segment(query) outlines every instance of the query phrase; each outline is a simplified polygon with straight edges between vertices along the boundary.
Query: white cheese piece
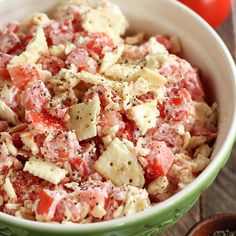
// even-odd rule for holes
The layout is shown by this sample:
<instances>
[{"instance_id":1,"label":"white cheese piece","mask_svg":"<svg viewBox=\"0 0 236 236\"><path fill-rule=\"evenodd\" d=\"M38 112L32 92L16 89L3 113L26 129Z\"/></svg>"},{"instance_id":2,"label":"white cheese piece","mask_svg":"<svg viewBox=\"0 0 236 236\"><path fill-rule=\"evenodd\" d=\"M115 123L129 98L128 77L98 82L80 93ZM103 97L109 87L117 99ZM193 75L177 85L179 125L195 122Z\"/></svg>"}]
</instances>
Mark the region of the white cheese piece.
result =
<instances>
[{"instance_id":1,"label":"white cheese piece","mask_svg":"<svg viewBox=\"0 0 236 236\"><path fill-rule=\"evenodd\" d=\"M123 82L128 82L136 80L138 78L141 68L140 70L140 66L136 65L126 64L115 64L110 67L105 71L105 75L109 77L113 80L117 80Z\"/></svg>"},{"instance_id":2,"label":"white cheese piece","mask_svg":"<svg viewBox=\"0 0 236 236\"><path fill-rule=\"evenodd\" d=\"M125 186L126 196L126 200L125 205L121 205L114 213L114 217L117 218L123 217L125 214L125 216L129 216L135 214L148 208L151 206L150 203L146 189L139 188L132 186Z\"/></svg>"},{"instance_id":3,"label":"white cheese piece","mask_svg":"<svg viewBox=\"0 0 236 236\"><path fill-rule=\"evenodd\" d=\"M3 188L6 193L10 199L16 199L17 197L17 196L15 192L14 188L9 178L7 177L6 176L5 182L3 186Z\"/></svg>"},{"instance_id":4,"label":"white cheese piece","mask_svg":"<svg viewBox=\"0 0 236 236\"><path fill-rule=\"evenodd\" d=\"M51 163L38 158L33 157L28 161L26 162L24 167L24 171L28 171L30 173L35 176L37 176L54 184L58 184L62 179L64 179L67 173L67 171L58 167Z\"/></svg>"},{"instance_id":5,"label":"white cheese piece","mask_svg":"<svg viewBox=\"0 0 236 236\"><path fill-rule=\"evenodd\" d=\"M31 133L29 132L23 132L25 133L21 133L20 138L21 136L21 139L25 146L28 146L26 147L30 148L31 151L33 155L36 155L39 151L39 149L36 143L35 142L33 137Z\"/></svg>"},{"instance_id":6,"label":"white cheese piece","mask_svg":"<svg viewBox=\"0 0 236 236\"><path fill-rule=\"evenodd\" d=\"M2 100L0 98L0 117L1 119L11 123L15 125L17 125L19 122L17 114Z\"/></svg>"},{"instance_id":7,"label":"white cheese piece","mask_svg":"<svg viewBox=\"0 0 236 236\"><path fill-rule=\"evenodd\" d=\"M94 169L105 178L112 181L116 185L121 186L125 184L129 184L135 186L142 187L145 181L143 172L142 168L138 162L136 157L127 147L124 143L117 138L115 138L105 151L95 163Z\"/></svg>"},{"instance_id":8,"label":"white cheese piece","mask_svg":"<svg viewBox=\"0 0 236 236\"><path fill-rule=\"evenodd\" d=\"M95 206L91 211L91 215L96 218L100 219L104 216L106 215L106 211L102 206L98 205L99 206Z\"/></svg>"},{"instance_id":9,"label":"white cheese piece","mask_svg":"<svg viewBox=\"0 0 236 236\"><path fill-rule=\"evenodd\" d=\"M95 96L93 99L85 103L82 103L71 106L69 114L70 114L70 119L68 123L68 125L69 129L74 130L79 141L85 140L86 139L91 138L97 135L97 127L96 129L97 121L97 117L100 113L100 101L98 96Z\"/></svg>"},{"instance_id":10,"label":"white cheese piece","mask_svg":"<svg viewBox=\"0 0 236 236\"><path fill-rule=\"evenodd\" d=\"M44 54L48 52L48 48L47 43L43 29L40 27L38 27L34 37L31 40L28 44L25 51L23 52L18 56L13 57L8 66L9 67L15 66L21 64L32 64L36 63L39 58L40 58L42 54Z\"/></svg>"},{"instance_id":11,"label":"white cheese piece","mask_svg":"<svg viewBox=\"0 0 236 236\"><path fill-rule=\"evenodd\" d=\"M156 100L153 100L153 101L139 105L132 107L129 110L130 118L133 119L143 135L147 132L148 129L156 127L157 117L159 114L159 113L156 106Z\"/></svg>"},{"instance_id":12,"label":"white cheese piece","mask_svg":"<svg viewBox=\"0 0 236 236\"><path fill-rule=\"evenodd\" d=\"M146 67L142 69L140 73L140 76L146 80L154 87L159 87L167 82L167 79L157 72L148 68L147 69Z\"/></svg>"},{"instance_id":13,"label":"white cheese piece","mask_svg":"<svg viewBox=\"0 0 236 236\"><path fill-rule=\"evenodd\" d=\"M106 70L117 62L121 56L124 50L124 45L122 44L118 46L113 52L109 52L105 53L104 57L103 57L101 65L100 70L99 72L101 73L105 73Z\"/></svg>"},{"instance_id":14,"label":"white cheese piece","mask_svg":"<svg viewBox=\"0 0 236 236\"><path fill-rule=\"evenodd\" d=\"M83 21L82 25L85 30L91 33L96 32L103 32L107 34L113 41L116 46L120 41L120 35L122 35L125 31L127 27L127 23L124 16L120 14L115 14L115 13L111 11L106 11L101 8L99 9L93 9L87 12L83 17Z\"/></svg>"}]
</instances>

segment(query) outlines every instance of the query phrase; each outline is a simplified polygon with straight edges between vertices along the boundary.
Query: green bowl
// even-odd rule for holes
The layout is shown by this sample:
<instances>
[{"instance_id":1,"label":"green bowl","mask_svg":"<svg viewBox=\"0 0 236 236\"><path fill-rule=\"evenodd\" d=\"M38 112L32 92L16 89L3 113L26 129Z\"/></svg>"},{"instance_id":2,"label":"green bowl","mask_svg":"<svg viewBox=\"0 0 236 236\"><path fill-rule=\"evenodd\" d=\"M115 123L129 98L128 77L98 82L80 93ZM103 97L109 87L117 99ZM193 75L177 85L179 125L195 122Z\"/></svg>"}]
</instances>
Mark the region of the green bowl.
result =
<instances>
[{"instance_id":1,"label":"green bowl","mask_svg":"<svg viewBox=\"0 0 236 236\"><path fill-rule=\"evenodd\" d=\"M236 121L236 99L235 66L231 56L224 43L212 28L203 20L193 12L178 2L173 0L150 0L146 1L138 0L114 0L124 11L130 22L132 31L143 31L149 34L163 33L176 35L180 37L183 45L185 57L196 66L201 69L208 93L212 99L217 101L219 105L219 133L212 156L212 160L208 167L186 188L167 200L150 209L132 216L101 223L78 225L73 224L67 225L52 224L33 222L17 218L6 214L0 213L0 235L9 236L40 236L45 235L50 236L69 235L80 236L84 235L105 236L124 236L128 235L143 236L157 235L172 225L190 209L198 199L202 192L212 184L220 170L224 166L228 159L235 139ZM4 23L9 20L18 19L33 12L46 11L58 2L55 0L22 0L14 1L0 0L0 24Z\"/></svg>"}]
</instances>

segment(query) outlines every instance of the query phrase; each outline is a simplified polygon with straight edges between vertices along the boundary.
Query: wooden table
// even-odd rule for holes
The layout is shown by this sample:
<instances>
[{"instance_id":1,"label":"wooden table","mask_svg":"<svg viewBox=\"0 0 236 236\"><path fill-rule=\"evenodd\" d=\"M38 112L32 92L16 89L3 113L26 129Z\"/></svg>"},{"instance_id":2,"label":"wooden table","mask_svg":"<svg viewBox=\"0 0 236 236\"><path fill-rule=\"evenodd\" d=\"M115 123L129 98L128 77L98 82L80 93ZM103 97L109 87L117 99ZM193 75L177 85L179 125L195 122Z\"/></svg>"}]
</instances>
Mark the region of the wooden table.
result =
<instances>
[{"instance_id":1,"label":"wooden table","mask_svg":"<svg viewBox=\"0 0 236 236\"><path fill-rule=\"evenodd\" d=\"M202 219L206 217L217 213L228 212L232 212L236 213L236 143L232 152L231 157L225 168L221 171L213 185L209 189L204 192L199 200L195 205L178 223L161 235L162 236L184 236L192 226L198 222ZM232 16L230 16L226 22L221 26L217 30L218 34L222 37L232 54L233 56L234 50L234 40L232 22Z\"/></svg>"}]
</instances>

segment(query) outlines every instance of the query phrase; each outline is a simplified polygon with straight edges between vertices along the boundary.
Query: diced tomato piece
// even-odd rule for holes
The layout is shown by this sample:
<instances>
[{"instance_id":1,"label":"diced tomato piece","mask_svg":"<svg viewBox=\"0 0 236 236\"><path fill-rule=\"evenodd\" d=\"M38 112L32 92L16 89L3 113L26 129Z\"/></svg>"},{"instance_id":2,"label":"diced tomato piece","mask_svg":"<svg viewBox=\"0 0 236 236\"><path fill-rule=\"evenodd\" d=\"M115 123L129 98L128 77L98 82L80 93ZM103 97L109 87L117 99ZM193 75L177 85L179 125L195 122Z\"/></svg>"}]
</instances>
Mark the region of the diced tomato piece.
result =
<instances>
[{"instance_id":1,"label":"diced tomato piece","mask_svg":"<svg viewBox=\"0 0 236 236\"><path fill-rule=\"evenodd\" d=\"M102 85L97 85L93 87L89 89L88 87L87 90L88 90L86 93L84 97L84 100L88 100L87 101L94 98L94 96L99 96L101 104L101 109L103 110L111 103L109 102L117 103L118 107L121 102L121 100L119 96L114 90L110 89L107 88Z\"/></svg>"},{"instance_id":2,"label":"diced tomato piece","mask_svg":"<svg viewBox=\"0 0 236 236\"><path fill-rule=\"evenodd\" d=\"M65 62L69 67L73 64L77 67L78 71L87 71L92 73L96 73L97 71L98 64L97 63L94 59L90 57L88 52L86 49L77 47L69 54Z\"/></svg>"},{"instance_id":3,"label":"diced tomato piece","mask_svg":"<svg viewBox=\"0 0 236 236\"><path fill-rule=\"evenodd\" d=\"M42 181L41 179L27 172L20 170L15 172L10 176L10 179L16 193L18 200L18 202L22 202L26 200L30 200L35 201L37 197L39 192L41 189L40 185Z\"/></svg>"},{"instance_id":4,"label":"diced tomato piece","mask_svg":"<svg viewBox=\"0 0 236 236\"><path fill-rule=\"evenodd\" d=\"M183 88L187 89L191 96L193 100L197 100L201 99L204 95L203 87L202 87L198 74L190 64L189 62L174 55L170 55L171 60L165 63L164 62L159 70L160 74L167 78L171 78L171 82L167 83L167 87L168 89L170 94L175 94L177 93L179 89Z\"/></svg>"},{"instance_id":5,"label":"diced tomato piece","mask_svg":"<svg viewBox=\"0 0 236 236\"><path fill-rule=\"evenodd\" d=\"M88 35L89 39L86 43L86 47L91 55L93 56L95 54L100 58L102 58L104 56L104 52L111 52L114 48L114 44L111 38L106 34L102 32L98 32L100 33L92 33ZM95 57L96 59L96 56Z\"/></svg>"},{"instance_id":6,"label":"diced tomato piece","mask_svg":"<svg viewBox=\"0 0 236 236\"><path fill-rule=\"evenodd\" d=\"M45 112L46 112L53 117L60 120L64 121L69 111L69 107L64 107L58 108L56 107L48 108L49 107L45 108Z\"/></svg>"},{"instance_id":7,"label":"diced tomato piece","mask_svg":"<svg viewBox=\"0 0 236 236\"><path fill-rule=\"evenodd\" d=\"M93 166L95 162L97 159L95 144L93 143L81 143L81 148L80 152L78 156L71 159L70 160L70 164L72 169L74 173L77 173L78 177L84 178L85 177L86 177L93 172L94 172Z\"/></svg>"},{"instance_id":8,"label":"diced tomato piece","mask_svg":"<svg viewBox=\"0 0 236 236\"><path fill-rule=\"evenodd\" d=\"M181 146L182 140L181 136L177 133L176 128L172 126L167 123L159 123L156 127L149 130L148 131L145 136L146 137L148 141L163 141L168 145L166 146L170 147L173 152L177 151L177 147Z\"/></svg>"},{"instance_id":9,"label":"diced tomato piece","mask_svg":"<svg viewBox=\"0 0 236 236\"><path fill-rule=\"evenodd\" d=\"M10 32L17 33L20 29L20 23L17 21L12 21L8 23L7 22L6 28L8 32Z\"/></svg>"},{"instance_id":10,"label":"diced tomato piece","mask_svg":"<svg viewBox=\"0 0 236 236\"><path fill-rule=\"evenodd\" d=\"M79 157L75 157L70 160L70 164L73 172L78 174L78 176L83 178L84 177L88 175L89 169L89 168L85 160Z\"/></svg>"},{"instance_id":11,"label":"diced tomato piece","mask_svg":"<svg viewBox=\"0 0 236 236\"><path fill-rule=\"evenodd\" d=\"M72 25L68 22L56 22L46 26L44 29L45 35L49 46L54 45L64 44L67 42L72 42L73 38L73 34Z\"/></svg>"},{"instance_id":12,"label":"diced tomato piece","mask_svg":"<svg viewBox=\"0 0 236 236\"><path fill-rule=\"evenodd\" d=\"M20 136L21 132L17 132L12 134L11 133L13 143L16 148L22 148L23 144L23 143Z\"/></svg>"},{"instance_id":13,"label":"diced tomato piece","mask_svg":"<svg viewBox=\"0 0 236 236\"><path fill-rule=\"evenodd\" d=\"M83 11L81 11L81 7L76 6L72 5L73 6L69 6L66 10L66 14L68 18L68 20L71 20L73 28L73 32L75 33L83 31L82 20L82 16L81 18Z\"/></svg>"},{"instance_id":14,"label":"diced tomato piece","mask_svg":"<svg viewBox=\"0 0 236 236\"><path fill-rule=\"evenodd\" d=\"M111 191L111 187L109 183L105 183L97 181L91 182L93 181L88 181L89 184L88 187L86 181L84 187L83 185L81 190L78 190L78 194L77 196L79 201L83 201L88 203L90 207L90 209L92 209L97 205L105 206L107 200Z\"/></svg>"},{"instance_id":15,"label":"diced tomato piece","mask_svg":"<svg viewBox=\"0 0 236 236\"><path fill-rule=\"evenodd\" d=\"M161 44L165 46L166 49L170 52L172 50L172 46L170 42L170 36L166 35L156 35L155 37L157 41Z\"/></svg>"},{"instance_id":16,"label":"diced tomato piece","mask_svg":"<svg viewBox=\"0 0 236 236\"><path fill-rule=\"evenodd\" d=\"M194 108L192 100L190 95L186 89L181 89L176 96L173 97L166 101L161 105L159 105L160 115L160 117L164 119L167 122L179 122L183 124L187 127L191 127L194 122Z\"/></svg>"},{"instance_id":17,"label":"diced tomato piece","mask_svg":"<svg viewBox=\"0 0 236 236\"><path fill-rule=\"evenodd\" d=\"M39 79L40 77L40 76L35 66L29 65L19 65L9 68L9 72L12 79L13 85L14 85L20 89L22 89L22 90L26 87L28 83Z\"/></svg>"},{"instance_id":18,"label":"diced tomato piece","mask_svg":"<svg viewBox=\"0 0 236 236\"><path fill-rule=\"evenodd\" d=\"M155 141L147 144L147 148L150 150L149 154L145 157L148 163L144 168L146 175L148 179L154 179L160 176L166 175L168 171L171 166L174 159L174 155L171 150L167 146L165 142L161 141Z\"/></svg>"},{"instance_id":19,"label":"diced tomato piece","mask_svg":"<svg viewBox=\"0 0 236 236\"><path fill-rule=\"evenodd\" d=\"M145 94L143 94L137 98L140 100L144 103L151 101L149 100L154 100L155 98L155 96L153 92L148 92Z\"/></svg>"},{"instance_id":20,"label":"diced tomato piece","mask_svg":"<svg viewBox=\"0 0 236 236\"><path fill-rule=\"evenodd\" d=\"M8 126L8 122L6 121L4 121L0 120L0 132L5 132L3 131L7 130Z\"/></svg>"},{"instance_id":21,"label":"diced tomato piece","mask_svg":"<svg viewBox=\"0 0 236 236\"><path fill-rule=\"evenodd\" d=\"M105 136L111 133L111 129L113 129L113 131L112 132L117 135L120 131L124 130L125 126L125 124L123 121L122 116L119 112L111 111L104 111L104 112L100 114L100 120L98 124L100 126L101 126L100 134L98 135L103 136Z\"/></svg>"},{"instance_id":22,"label":"diced tomato piece","mask_svg":"<svg viewBox=\"0 0 236 236\"><path fill-rule=\"evenodd\" d=\"M195 76L187 77L184 79L180 81L180 88L186 88L191 95L192 99L195 100L199 100L205 96L204 91L200 80L198 76L196 74Z\"/></svg>"},{"instance_id":23,"label":"diced tomato piece","mask_svg":"<svg viewBox=\"0 0 236 236\"><path fill-rule=\"evenodd\" d=\"M40 217L39 216L45 220L51 220L53 217L56 211L56 208L61 199L61 197L59 193L46 189L42 189L44 190L41 190L38 197L38 201L36 209L36 217Z\"/></svg>"},{"instance_id":24,"label":"diced tomato piece","mask_svg":"<svg viewBox=\"0 0 236 236\"><path fill-rule=\"evenodd\" d=\"M30 84L26 89L24 93L24 99L25 109L34 111L41 112L44 105L46 103L51 99L51 96L49 91L45 85L41 80L39 80Z\"/></svg>"},{"instance_id":25,"label":"diced tomato piece","mask_svg":"<svg viewBox=\"0 0 236 236\"><path fill-rule=\"evenodd\" d=\"M81 203L77 202L73 202L72 200L68 198L65 198L61 200L57 206L56 209L54 216L53 221L58 222L66 221L79 222L82 214L82 208ZM69 211L69 215L68 213Z\"/></svg>"},{"instance_id":26,"label":"diced tomato piece","mask_svg":"<svg viewBox=\"0 0 236 236\"><path fill-rule=\"evenodd\" d=\"M65 132L61 133L53 139L49 141L45 141L41 149L42 153L45 157L47 159L51 161L57 161L55 162L65 161L76 157L80 151L80 146L78 141L74 132L68 131L70 132Z\"/></svg>"},{"instance_id":27,"label":"diced tomato piece","mask_svg":"<svg viewBox=\"0 0 236 236\"><path fill-rule=\"evenodd\" d=\"M60 70L61 68L65 67L65 63L60 59L56 57L48 55L44 56L43 56L39 59L38 64L42 64L42 68L43 70L47 70L51 72L53 76L54 75L57 74Z\"/></svg>"},{"instance_id":28,"label":"diced tomato piece","mask_svg":"<svg viewBox=\"0 0 236 236\"><path fill-rule=\"evenodd\" d=\"M18 45L20 44L20 40L16 34L12 32L5 32L7 33L0 32L0 52L5 53L12 53L13 49Z\"/></svg>"},{"instance_id":29,"label":"diced tomato piece","mask_svg":"<svg viewBox=\"0 0 236 236\"><path fill-rule=\"evenodd\" d=\"M2 77L7 78L9 77L9 73L7 69L7 66L8 64L12 58L12 56L11 55L0 52L0 78Z\"/></svg>"},{"instance_id":30,"label":"diced tomato piece","mask_svg":"<svg viewBox=\"0 0 236 236\"><path fill-rule=\"evenodd\" d=\"M56 134L60 132L61 131L65 130L65 125L59 120L48 115L44 113L40 113L35 111L26 111L26 120L32 124L34 130L40 134L44 134L51 133Z\"/></svg>"},{"instance_id":31,"label":"diced tomato piece","mask_svg":"<svg viewBox=\"0 0 236 236\"><path fill-rule=\"evenodd\" d=\"M39 148L41 148L42 147L45 140L46 139L46 135L44 134L37 134L36 136L35 134L34 140Z\"/></svg>"},{"instance_id":32,"label":"diced tomato piece","mask_svg":"<svg viewBox=\"0 0 236 236\"><path fill-rule=\"evenodd\" d=\"M209 126L208 124L208 127L203 125L194 125L193 129L191 130L191 134L194 136L205 136L209 138L216 138L218 133L218 129L214 126L213 125Z\"/></svg>"},{"instance_id":33,"label":"diced tomato piece","mask_svg":"<svg viewBox=\"0 0 236 236\"><path fill-rule=\"evenodd\" d=\"M54 200L54 198L45 191L43 189L39 194L39 201L37 205L37 209L36 210L37 214L43 215L44 214L48 214L51 206Z\"/></svg>"}]
</instances>

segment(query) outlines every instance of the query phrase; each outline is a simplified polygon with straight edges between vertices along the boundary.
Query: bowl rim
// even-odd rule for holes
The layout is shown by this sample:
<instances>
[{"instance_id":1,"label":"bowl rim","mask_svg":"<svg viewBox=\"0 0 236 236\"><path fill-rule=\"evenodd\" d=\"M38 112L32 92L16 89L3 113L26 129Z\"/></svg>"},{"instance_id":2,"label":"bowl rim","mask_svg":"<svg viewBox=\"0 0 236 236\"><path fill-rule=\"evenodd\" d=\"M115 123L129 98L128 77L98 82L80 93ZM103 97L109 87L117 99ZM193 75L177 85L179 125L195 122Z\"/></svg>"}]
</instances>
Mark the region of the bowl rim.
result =
<instances>
[{"instance_id":1,"label":"bowl rim","mask_svg":"<svg viewBox=\"0 0 236 236\"><path fill-rule=\"evenodd\" d=\"M186 199L198 189L202 192L204 189L202 186L207 177L216 175L213 173L222 168L230 153L236 137L236 116L236 104L235 102L232 120L230 128L220 149L214 158L203 172L191 183L185 188L164 201L142 212L137 213L134 215L112 220L97 223L77 224L67 224L56 224L31 221L13 216L0 212L0 223L10 224L23 229L52 232L74 232L83 233L87 232L92 233L110 229L111 227L115 230L123 226L130 226L135 225L138 223L143 223L148 222L148 219L169 209ZM216 41L219 47L223 53L230 67L233 78L234 88L236 88L236 68L232 57L228 49L221 38L210 25L192 10L176 0L165 0L166 4L168 4L191 17L209 33Z\"/></svg>"}]
</instances>

